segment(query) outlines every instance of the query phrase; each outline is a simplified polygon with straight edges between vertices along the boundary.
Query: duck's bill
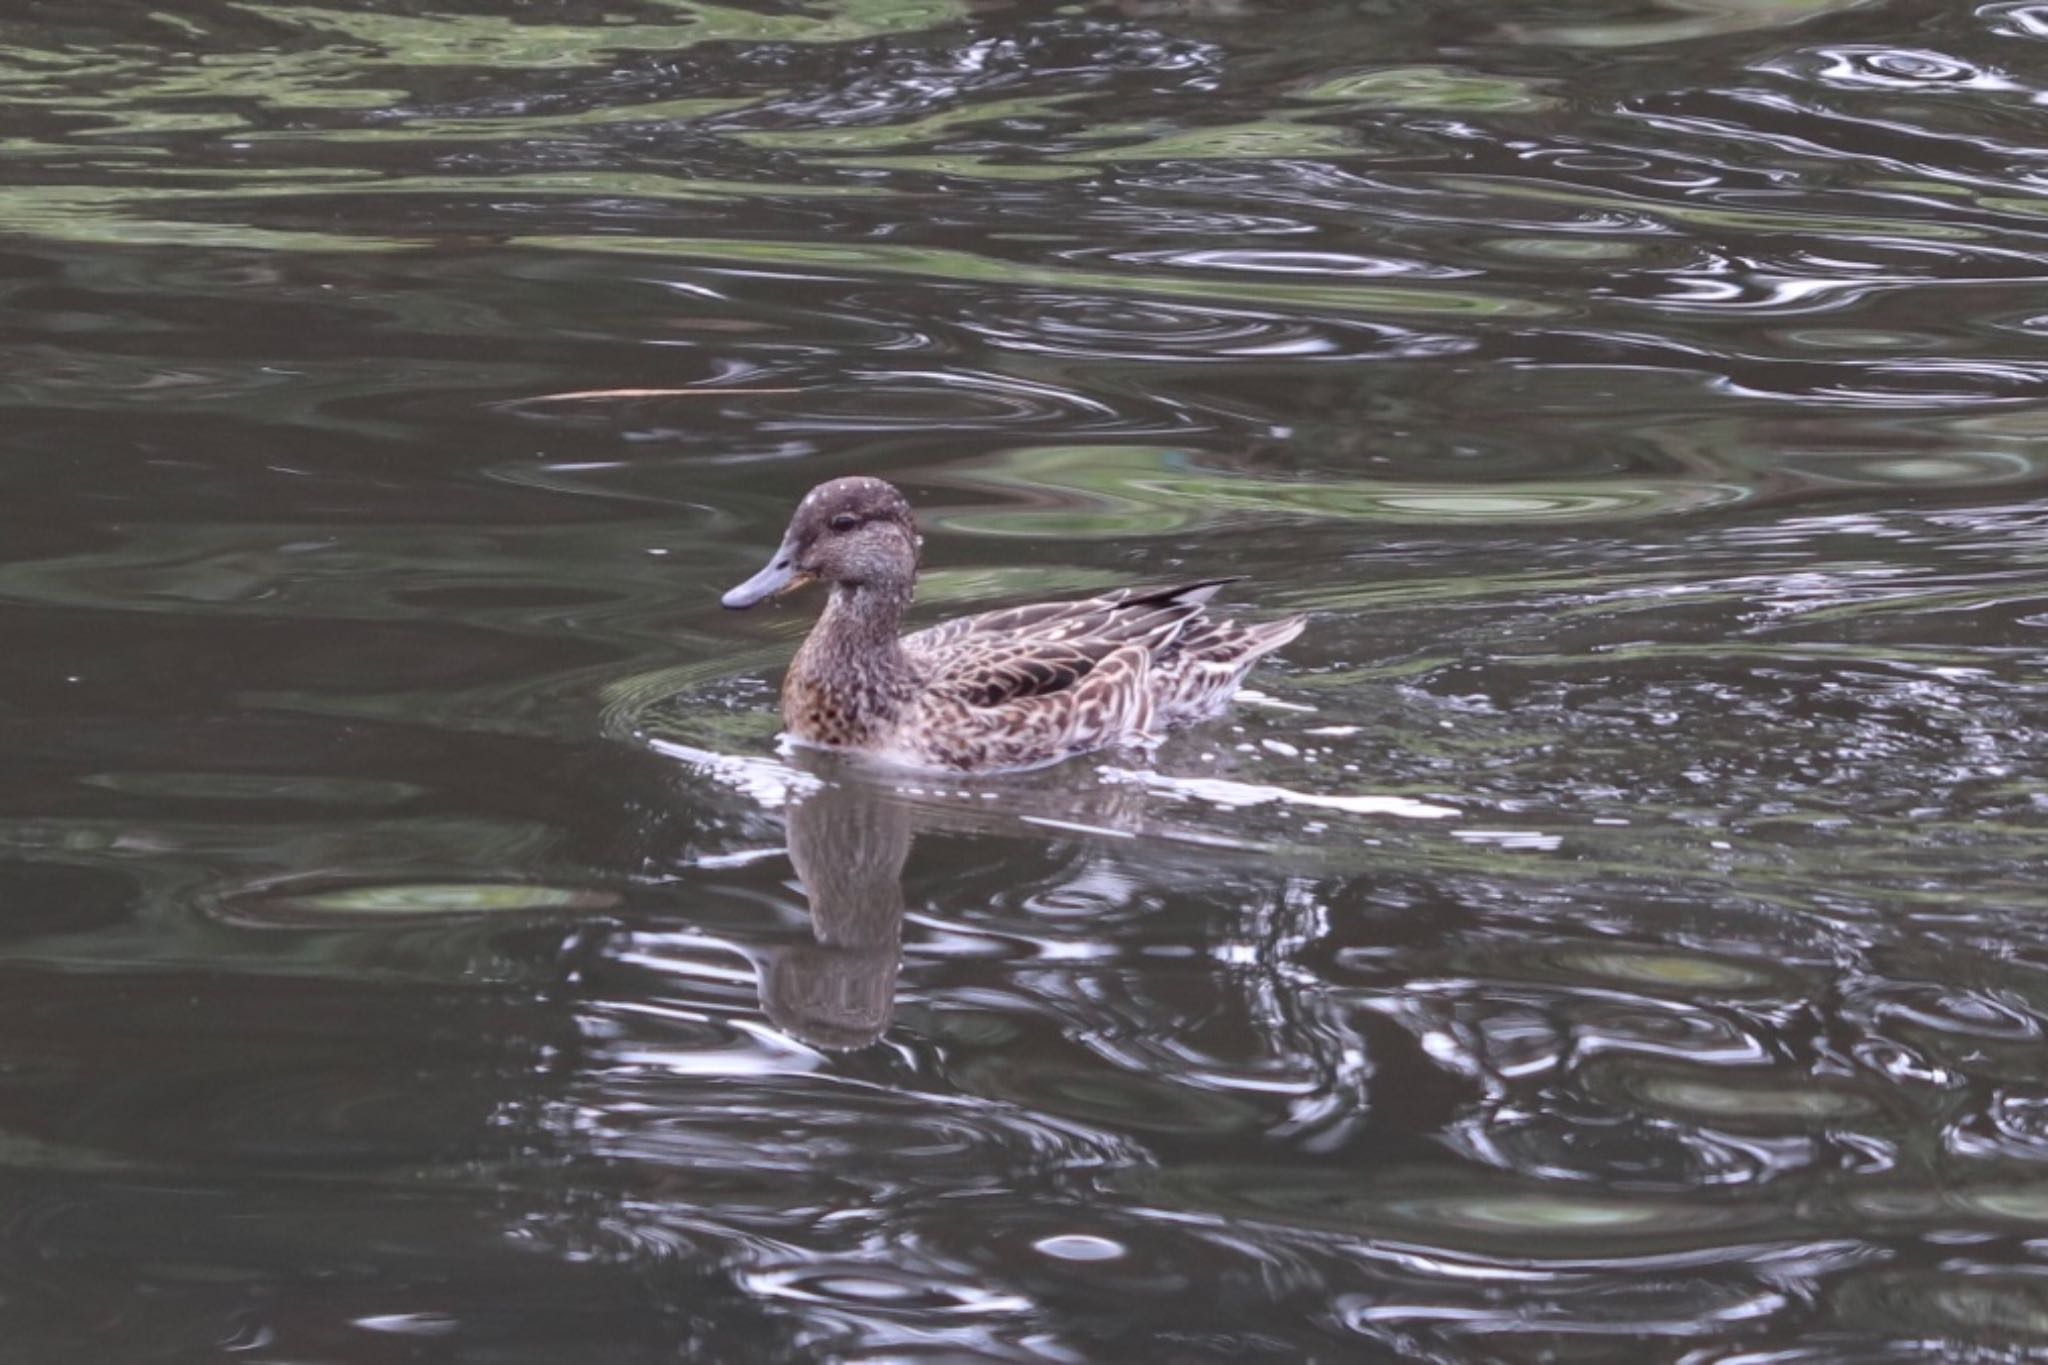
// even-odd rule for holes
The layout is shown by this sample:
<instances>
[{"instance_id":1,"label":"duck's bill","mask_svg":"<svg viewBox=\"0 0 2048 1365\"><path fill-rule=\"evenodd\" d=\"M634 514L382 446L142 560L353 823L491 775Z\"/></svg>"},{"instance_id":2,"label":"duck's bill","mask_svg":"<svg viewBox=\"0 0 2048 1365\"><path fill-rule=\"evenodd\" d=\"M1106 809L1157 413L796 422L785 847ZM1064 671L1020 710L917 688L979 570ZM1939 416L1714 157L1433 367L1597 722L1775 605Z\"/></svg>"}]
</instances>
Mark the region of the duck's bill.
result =
<instances>
[{"instance_id":1,"label":"duck's bill","mask_svg":"<svg viewBox=\"0 0 2048 1365\"><path fill-rule=\"evenodd\" d=\"M809 581L809 577L796 567L796 556L792 547L784 544L766 567L744 582L725 593L721 600L724 607L735 610L744 610L770 598L799 588Z\"/></svg>"}]
</instances>

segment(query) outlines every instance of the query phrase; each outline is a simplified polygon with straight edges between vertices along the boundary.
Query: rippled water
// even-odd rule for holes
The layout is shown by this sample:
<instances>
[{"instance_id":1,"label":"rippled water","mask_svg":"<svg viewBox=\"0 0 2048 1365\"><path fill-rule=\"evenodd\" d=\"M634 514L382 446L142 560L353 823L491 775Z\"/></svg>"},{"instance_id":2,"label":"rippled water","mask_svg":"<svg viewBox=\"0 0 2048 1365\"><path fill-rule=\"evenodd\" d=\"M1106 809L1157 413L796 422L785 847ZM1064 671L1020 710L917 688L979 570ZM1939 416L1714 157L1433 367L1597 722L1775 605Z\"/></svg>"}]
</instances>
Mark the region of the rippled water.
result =
<instances>
[{"instance_id":1,"label":"rippled water","mask_svg":"<svg viewBox=\"0 0 2048 1365\"><path fill-rule=\"evenodd\" d=\"M2012 1360L2048 1353L2048 271L2048 5L1802 0L1425 3L553 0L195 0L162 9L94 1L16 6L0 30L0 1323L9 1359L117 1361L1222 1360ZM1009 779L919 782L776 754L773 685L811 610L718 611L811 482L855 471L897 480L926 522L923 616L1123 583L1240 572L1239 611L1314 617L1232 716L1166 746Z\"/></svg>"}]
</instances>

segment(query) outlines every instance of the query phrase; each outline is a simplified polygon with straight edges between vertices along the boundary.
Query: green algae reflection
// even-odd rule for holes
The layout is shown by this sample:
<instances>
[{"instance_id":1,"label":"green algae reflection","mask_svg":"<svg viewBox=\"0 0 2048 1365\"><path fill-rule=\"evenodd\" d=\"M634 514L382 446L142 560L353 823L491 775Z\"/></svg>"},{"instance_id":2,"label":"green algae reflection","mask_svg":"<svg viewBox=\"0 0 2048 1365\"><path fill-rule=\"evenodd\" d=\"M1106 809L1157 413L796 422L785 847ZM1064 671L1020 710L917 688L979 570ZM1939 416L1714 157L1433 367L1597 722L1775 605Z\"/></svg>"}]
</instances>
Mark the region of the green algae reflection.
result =
<instances>
[{"instance_id":1,"label":"green algae reflection","mask_svg":"<svg viewBox=\"0 0 2048 1365\"><path fill-rule=\"evenodd\" d=\"M1614 18L1595 22L1558 21L1508 24L1503 35L1513 40L1578 48L1628 48L1687 42L1718 35L1790 27L1837 12L1869 7L1875 0L1664 0L1650 7L1631 7Z\"/></svg>"},{"instance_id":2,"label":"green algae reflection","mask_svg":"<svg viewBox=\"0 0 2048 1365\"><path fill-rule=\"evenodd\" d=\"M1534 1259L1575 1255L1586 1246L1626 1247L1637 1254L1711 1246L1779 1221L1782 1212L1769 1205L1550 1188L1535 1184L1482 1178L1455 1181L1415 1169L1350 1172L1302 1167L1291 1170L1184 1164L1168 1171L1134 1170L1116 1175L1114 1184L1161 1207L1221 1212L1256 1225L1389 1238L1469 1251L1508 1244Z\"/></svg>"},{"instance_id":3,"label":"green algae reflection","mask_svg":"<svg viewBox=\"0 0 2048 1365\"><path fill-rule=\"evenodd\" d=\"M1131 294L1190 299L1215 304L1263 304L1281 307L1322 308L1342 313L1474 317L1533 317L1553 315L1558 309L1535 301L1446 285L1424 287L1350 283L1323 285L1253 282L1217 278L1214 272L1109 271L1011 261L967 251L876 242L745 240L712 238L533 235L512 239L516 245L555 250L603 251L746 268L806 269L860 275L917 277L937 283L986 284L1056 289L1078 293ZM779 192L772 186L762 186L762 194Z\"/></svg>"},{"instance_id":4,"label":"green algae reflection","mask_svg":"<svg viewBox=\"0 0 2048 1365\"><path fill-rule=\"evenodd\" d=\"M617 894L597 888L514 882L421 880L296 887L285 883L228 896L220 906L221 917L243 925L288 927L318 924L333 925L368 919L406 920L536 913L548 914L602 911L618 904Z\"/></svg>"},{"instance_id":5,"label":"green algae reflection","mask_svg":"<svg viewBox=\"0 0 2048 1365\"><path fill-rule=\"evenodd\" d=\"M946 483L1027 496L1027 505L935 513L930 522L957 532L985 535L1098 538L1173 534L1230 523L1299 520L1348 520L1421 525L1613 521L1730 505L1746 499L1748 491L1736 485L1641 477L1541 480L1461 484L1337 477L1280 479L1202 468L1177 450L1140 446L1049 446L1014 449L991 462L949 472Z\"/></svg>"},{"instance_id":6,"label":"green algae reflection","mask_svg":"<svg viewBox=\"0 0 2048 1365\"><path fill-rule=\"evenodd\" d=\"M1424 109L1474 113L1528 112L1559 107L1559 100L1540 92L1536 81L1436 66L1411 66L1387 68L1326 79L1303 91L1300 97L1321 102L1344 104L1363 109Z\"/></svg>"},{"instance_id":7,"label":"green algae reflection","mask_svg":"<svg viewBox=\"0 0 2048 1365\"><path fill-rule=\"evenodd\" d=\"M961 16L958 0L839 0L808 8L804 13L779 15L691 0L666 0L680 22L603 25L525 23L501 16L447 14L418 16L251 3L235 7L272 21L358 44L365 62L407 66L474 66L528 68L594 65L610 54L626 50L677 51L708 42L839 42L927 30Z\"/></svg>"}]
</instances>

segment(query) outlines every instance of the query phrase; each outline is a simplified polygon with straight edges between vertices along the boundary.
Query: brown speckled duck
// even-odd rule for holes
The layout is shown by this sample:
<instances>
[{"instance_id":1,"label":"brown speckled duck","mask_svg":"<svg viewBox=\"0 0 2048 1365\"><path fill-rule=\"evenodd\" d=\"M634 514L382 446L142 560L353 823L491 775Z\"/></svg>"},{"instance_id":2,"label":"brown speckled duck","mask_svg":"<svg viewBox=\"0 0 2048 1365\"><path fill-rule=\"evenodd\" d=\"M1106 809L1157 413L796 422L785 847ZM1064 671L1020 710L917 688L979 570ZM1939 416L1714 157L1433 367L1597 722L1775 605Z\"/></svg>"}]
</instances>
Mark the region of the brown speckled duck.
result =
<instances>
[{"instance_id":1,"label":"brown speckled duck","mask_svg":"<svg viewBox=\"0 0 2048 1365\"><path fill-rule=\"evenodd\" d=\"M966 772L1031 768L1104 747L1155 742L1166 728L1213 714L1226 704L1257 659L1297 637L1304 617L1245 625L1206 616L1205 605L1229 577L1157 589L1119 590L1091 599L1023 606L957 619L902 637L897 632L913 594L921 543L910 508L898 489L879 479L849 476L819 485L801 501L770 564L721 599L727 608L744 609L818 579L831 586L825 611L791 664L781 694L787 734L802 744L861 752L901 765Z\"/></svg>"}]
</instances>

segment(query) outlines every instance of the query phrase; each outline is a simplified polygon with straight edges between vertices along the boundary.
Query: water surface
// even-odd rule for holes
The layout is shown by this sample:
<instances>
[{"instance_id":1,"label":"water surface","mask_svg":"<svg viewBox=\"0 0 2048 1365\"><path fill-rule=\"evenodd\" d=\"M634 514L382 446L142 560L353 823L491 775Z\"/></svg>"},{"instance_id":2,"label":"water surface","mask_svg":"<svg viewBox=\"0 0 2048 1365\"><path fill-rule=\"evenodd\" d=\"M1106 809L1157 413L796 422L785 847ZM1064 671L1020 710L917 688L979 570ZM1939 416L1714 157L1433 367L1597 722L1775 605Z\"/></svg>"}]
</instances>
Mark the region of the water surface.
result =
<instances>
[{"instance_id":1,"label":"water surface","mask_svg":"<svg viewBox=\"0 0 2048 1365\"><path fill-rule=\"evenodd\" d=\"M2047 5L1745 0L1541 4L575 0L20 6L0 30L0 1324L21 1360L606 1362L696 1360L2007 1360L2048 1353L2048 726ZM1314 617L1232 716L1165 746L1005 780L910 780L776 754L773 687L811 606L723 614L716 594L757 567L804 488L848 472L896 480L925 520L922 616L1181 576L1245 574L1234 608Z\"/></svg>"}]
</instances>

